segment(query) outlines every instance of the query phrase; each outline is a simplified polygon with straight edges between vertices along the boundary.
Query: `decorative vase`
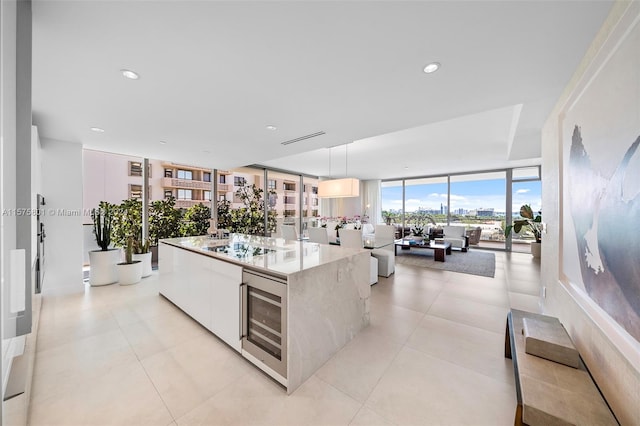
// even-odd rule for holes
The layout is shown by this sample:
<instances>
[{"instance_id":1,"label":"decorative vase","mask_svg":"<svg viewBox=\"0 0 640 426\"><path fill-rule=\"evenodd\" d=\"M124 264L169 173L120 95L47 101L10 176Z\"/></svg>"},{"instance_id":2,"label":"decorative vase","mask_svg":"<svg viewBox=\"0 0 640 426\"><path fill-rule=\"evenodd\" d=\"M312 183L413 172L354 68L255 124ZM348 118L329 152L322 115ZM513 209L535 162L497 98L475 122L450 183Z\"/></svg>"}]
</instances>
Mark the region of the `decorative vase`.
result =
<instances>
[{"instance_id":1,"label":"decorative vase","mask_svg":"<svg viewBox=\"0 0 640 426\"><path fill-rule=\"evenodd\" d=\"M531 253L534 258L540 258L541 256L541 242L532 242L530 246L531 248Z\"/></svg>"},{"instance_id":2,"label":"decorative vase","mask_svg":"<svg viewBox=\"0 0 640 426\"><path fill-rule=\"evenodd\" d=\"M137 283L141 280L142 276L143 264L141 261L135 261L131 264L123 263L117 263L117 269L118 281L120 285L129 285Z\"/></svg>"},{"instance_id":3,"label":"decorative vase","mask_svg":"<svg viewBox=\"0 0 640 426\"><path fill-rule=\"evenodd\" d=\"M116 265L119 261L120 255L120 249L111 249L105 251L99 250L91 251L89 252L90 264L90 277L89 282L91 286L99 286L112 284L118 281Z\"/></svg>"},{"instance_id":4,"label":"decorative vase","mask_svg":"<svg viewBox=\"0 0 640 426\"><path fill-rule=\"evenodd\" d=\"M133 254L133 260L141 261L142 265L142 278L147 277L151 275L152 271L152 253L150 252L140 254Z\"/></svg>"}]
</instances>

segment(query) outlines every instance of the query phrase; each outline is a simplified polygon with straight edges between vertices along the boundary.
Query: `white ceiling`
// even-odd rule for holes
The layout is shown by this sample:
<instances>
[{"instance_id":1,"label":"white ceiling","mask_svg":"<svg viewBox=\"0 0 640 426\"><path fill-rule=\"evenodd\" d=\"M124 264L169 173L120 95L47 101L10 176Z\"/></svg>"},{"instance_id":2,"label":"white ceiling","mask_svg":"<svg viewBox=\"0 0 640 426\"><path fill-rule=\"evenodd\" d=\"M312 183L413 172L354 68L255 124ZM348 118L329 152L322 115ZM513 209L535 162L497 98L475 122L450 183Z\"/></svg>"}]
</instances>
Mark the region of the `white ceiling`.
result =
<instances>
[{"instance_id":1,"label":"white ceiling","mask_svg":"<svg viewBox=\"0 0 640 426\"><path fill-rule=\"evenodd\" d=\"M87 148L225 169L256 163L319 175L345 175L345 148L324 148L348 143L348 174L362 178L392 178L540 163L540 129L611 7L612 1L504 1L346 2L92 1L35 1L33 5L33 117L42 137L82 143ZM320 131L327 134L284 147L281 142ZM125 80L118 71L126 67L142 75L138 81ZM443 64L435 74L425 75L421 69L432 60ZM106 129L105 133L90 132L92 125ZM264 128L271 124L279 127L274 132Z\"/></svg>"}]
</instances>

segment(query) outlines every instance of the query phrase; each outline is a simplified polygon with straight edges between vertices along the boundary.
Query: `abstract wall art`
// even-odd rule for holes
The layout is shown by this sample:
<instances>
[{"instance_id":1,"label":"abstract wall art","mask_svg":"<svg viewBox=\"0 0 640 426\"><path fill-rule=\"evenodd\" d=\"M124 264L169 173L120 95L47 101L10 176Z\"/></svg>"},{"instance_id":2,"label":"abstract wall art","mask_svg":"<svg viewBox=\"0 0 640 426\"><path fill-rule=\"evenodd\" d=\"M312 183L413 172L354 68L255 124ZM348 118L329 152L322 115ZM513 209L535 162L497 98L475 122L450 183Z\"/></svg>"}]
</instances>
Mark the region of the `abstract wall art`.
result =
<instances>
[{"instance_id":1,"label":"abstract wall art","mask_svg":"<svg viewBox=\"0 0 640 426\"><path fill-rule=\"evenodd\" d=\"M562 135L563 143L562 168L563 172L562 263L563 273L571 284L579 288L636 340L640 342L640 53L640 25L636 25L608 60L569 107L563 121Z\"/></svg>"}]
</instances>

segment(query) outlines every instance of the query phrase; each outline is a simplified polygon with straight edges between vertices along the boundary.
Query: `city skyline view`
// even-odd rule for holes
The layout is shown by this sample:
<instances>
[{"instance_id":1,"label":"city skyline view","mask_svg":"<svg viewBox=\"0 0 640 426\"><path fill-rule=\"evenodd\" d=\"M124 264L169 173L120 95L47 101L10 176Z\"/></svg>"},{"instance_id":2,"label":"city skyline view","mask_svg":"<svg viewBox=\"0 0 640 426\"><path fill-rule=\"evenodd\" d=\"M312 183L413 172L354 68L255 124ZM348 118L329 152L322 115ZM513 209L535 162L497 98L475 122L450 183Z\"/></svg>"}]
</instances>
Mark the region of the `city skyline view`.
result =
<instances>
[{"instance_id":1,"label":"city skyline view","mask_svg":"<svg viewBox=\"0 0 640 426\"><path fill-rule=\"evenodd\" d=\"M492 209L497 213L505 214L506 206L506 185L504 179L483 180L451 182L451 191L450 200L452 213L459 211L474 211L479 209L488 210ZM412 185L408 180L405 189L406 202L405 207L407 212L417 211L418 209L429 210L440 210L442 204L445 214L447 205L447 182ZM522 204L530 204L534 212L541 211L541 181L513 182L512 207L513 213L517 214ZM400 181L397 186L382 186L382 210L395 211L402 211L402 187Z\"/></svg>"}]
</instances>

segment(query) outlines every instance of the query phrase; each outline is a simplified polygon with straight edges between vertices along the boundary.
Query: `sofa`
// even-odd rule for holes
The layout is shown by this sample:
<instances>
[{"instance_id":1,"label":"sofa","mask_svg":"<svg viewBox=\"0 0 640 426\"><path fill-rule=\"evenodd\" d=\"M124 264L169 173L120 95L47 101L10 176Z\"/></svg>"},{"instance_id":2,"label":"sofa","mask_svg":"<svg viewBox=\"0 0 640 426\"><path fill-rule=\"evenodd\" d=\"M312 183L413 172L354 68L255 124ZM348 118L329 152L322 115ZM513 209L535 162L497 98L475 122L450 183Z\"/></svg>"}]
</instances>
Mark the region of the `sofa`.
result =
<instances>
[{"instance_id":1,"label":"sofa","mask_svg":"<svg viewBox=\"0 0 640 426\"><path fill-rule=\"evenodd\" d=\"M469 245L469 239L466 235L466 228L462 226L443 226L443 237L439 238L436 238L435 242L446 242L450 243L452 248L457 248L464 252L468 251Z\"/></svg>"}]
</instances>

